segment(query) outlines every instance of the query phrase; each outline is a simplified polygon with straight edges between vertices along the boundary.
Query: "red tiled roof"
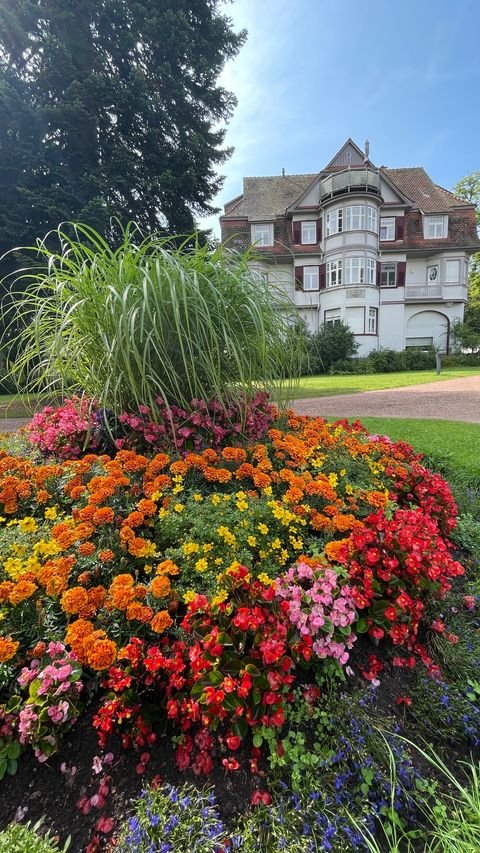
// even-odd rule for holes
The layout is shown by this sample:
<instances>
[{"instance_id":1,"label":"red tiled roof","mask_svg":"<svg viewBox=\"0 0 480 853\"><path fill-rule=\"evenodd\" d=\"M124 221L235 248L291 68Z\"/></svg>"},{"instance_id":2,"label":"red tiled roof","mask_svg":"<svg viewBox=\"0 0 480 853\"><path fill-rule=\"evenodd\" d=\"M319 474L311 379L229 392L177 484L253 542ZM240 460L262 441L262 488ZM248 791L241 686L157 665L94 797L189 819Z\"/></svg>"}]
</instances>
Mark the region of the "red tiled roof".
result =
<instances>
[{"instance_id":1,"label":"red tiled roof","mask_svg":"<svg viewBox=\"0 0 480 853\"><path fill-rule=\"evenodd\" d=\"M411 199L415 206L425 213L448 213L452 208L468 206L468 202L456 196L452 193L435 184L422 167L400 168L393 169L382 167L381 171L392 181L404 195Z\"/></svg>"}]
</instances>

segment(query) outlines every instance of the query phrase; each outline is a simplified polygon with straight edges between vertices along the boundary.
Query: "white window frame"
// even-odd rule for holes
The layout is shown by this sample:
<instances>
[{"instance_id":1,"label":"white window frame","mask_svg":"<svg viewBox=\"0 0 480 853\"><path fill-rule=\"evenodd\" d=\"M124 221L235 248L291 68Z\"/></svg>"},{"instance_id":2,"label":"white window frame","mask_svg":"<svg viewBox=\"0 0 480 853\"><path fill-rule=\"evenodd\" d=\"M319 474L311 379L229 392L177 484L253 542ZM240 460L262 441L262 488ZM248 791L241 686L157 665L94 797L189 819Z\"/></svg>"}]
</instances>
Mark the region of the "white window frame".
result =
<instances>
[{"instance_id":1,"label":"white window frame","mask_svg":"<svg viewBox=\"0 0 480 853\"><path fill-rule=\"evenodd\" d=\"M445 264L445 284L460 284L460 259L446 259ZM455 264L456 266L456 273L453 275L456 276L452 278L452 273L448 270Z\"/></svg>"},{"instance_id":2,"label":"white window frame","mask_svg":"<svg viewBox=\"0 0 480 853\"><path fill-rule=\"evenodd\" d=\"M309 265L303 267L303 288L304 292L311 292L319 290L319 270L318 266L313 265L307 266Z\"/></svg>"},{"instance_id":3,"label":"white window frame","mask_svg":"<svg viewBox=\"0 0 480 853\"><path fill-rule=\"evenodd\" d=\"M425 217L426 221L425 236L428 239L440 239L446 237L445 228L445 221L446 217L443 215L438 215L432 216L430 215ZM447 229L448 227L448 218L447 220Z\"/></svg>"},{"instance_id":4,"label":"white window frame","mask_svg":"<svg viewBox=\"0 0 480 853\"><path fill-rule=\"evenodd\" d=\"M395 240L395 225L396 227L395 217L381 217L380 222L380 241L385 241L390 242Z\"/></svg>"},{"instance_id":5,"label":"white window frame","mask_svg":"<svg viewBox=\"0 0 480 853\"><path fill-rule=\"evenodd\" d=\"M307 220L301 222L301 245L312 245L317 243L317 224L316 220ZM307 239L305 232L311 230L313 239Z\"/></svg>"},{"instance_id":6,"label":"white window frame","mask_svg":"<svg viewBox=\"0 0 480 853\"><path fill-rule=\"evenodd\" d=\"M341 308L336 308L334 309L328 309L324 311L324 326L330 325L334 326L341 323Z\"/></svg>"},{"instance_id":7,"label":"white window frame","mask_svg":"<svg viewBox=\"0 0 480 853\"><path fill-rule=\"evenodd\" d=\"M376 264L375 260L367 257L366 262L366 284L371 285L375 285Z\"/></svg>"},{"instance_id":8,"label":"white window frame","mask_svg":"<svg viewBox=\"0 0 480 853\"><path fill-rule=\"evenodd\" d=\"M378 216L377 209L371 206L367 206L367 230L374 232L376 235L378 232Z\"/></svg>"},{"instance_id":9,"label":"white window frame","mask_svg":"<svg viewBox=\"0 0 480 853\"><path fill-rule=\"evenodd\" d=\"M378 309L374 307L369 307L368 309L367 320L368 334L372 334L377 335Z\"/></svg>"},{"instance_id":10,"label":"white window frame","mask_svg":"<svg viewBox=\"0 0 480 853\"><path fill-rule=\"evenodd\" d=\"M343 230L343 208L337 208L326 213L326 236L331 236L334 234L341 233Z\"/></svg>"},{"instance_id":11,"label":"white window frame","mask_svg":"<svg viewBox=\"0 0 480 853\"><path fill-rule=\"evenodd\" d=\"M437 263L427 266L426 273L426 277L427 285L437 285L439 282L439 265L440 264ZM433 271L437 271L434 274Z\"/></svg>"},{"instance_id":12,"label":"white window frame","mask_svg":"<svg viewBox=\"0 0 480 853\"><path fill-rule=\"evenodd\" d=\"M362 230L366 230L366 211L364 203L363 205L354 205L346 207L345 226L345 231Z\"/></svg>"},{"instance_id":13,"label":"white window frame","mask_svg":"<svg viewBox=\"0 0 480 853\"><path fill-rule=\"evenodd\" d=\"M273 223L255 223L251 225L251 243L257 247L271 247L274 243L274 228Z\"/></svg>"},{"instance_id":14,"label":"white window frame","mask_svg":"<svg viewBox=\"0 0 480 853\"><path fill-rule=\"evenodd\" d=\"M327 262L326 269L326 284L327 288L334 287L342 285L342 260L334 260L336 261Z\"/></svg>"},{"instance_id":15,"label":"white window frame","mask_svg":"<svg viewBox=\"0 0 480 853\"><path fill-rule=\"evenodd\" d=\"M343 281L344 279L344 285L359 285L367 283L365 279L366 266L365 262L366 260L364 256L358 257L350 257L345 259Z\"/></svg>"},{"instance_id":16,"label":"white window frame","mask_svg":"<svg viewBox=\"0 0 480 853\"><path fill-rule=\"evenodd\" d=\"M389 262L387 263L382 263L380 271L380 286L387 288L392 287L396 287L397 277L397 262ZM386 274L386 281L384 281L384 274Z\"/></svg>"}]
</instances>

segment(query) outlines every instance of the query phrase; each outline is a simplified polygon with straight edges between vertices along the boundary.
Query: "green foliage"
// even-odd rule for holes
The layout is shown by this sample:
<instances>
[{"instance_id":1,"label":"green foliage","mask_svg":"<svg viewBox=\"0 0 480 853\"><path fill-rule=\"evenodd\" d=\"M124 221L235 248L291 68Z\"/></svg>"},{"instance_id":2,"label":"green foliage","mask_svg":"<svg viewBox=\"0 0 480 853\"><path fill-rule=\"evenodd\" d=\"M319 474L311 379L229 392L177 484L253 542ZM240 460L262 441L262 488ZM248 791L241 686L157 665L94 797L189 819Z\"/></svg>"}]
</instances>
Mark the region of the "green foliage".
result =
<instances>
[{"instance_id":1,"label":"green foliage","mask_svg":"<svg viewBox=\"0 0 480 853\"><path fill-rule=\"evenodd\" d=\"M363 374L386 373L409 371L422 371L435 368L436 362L434 348L429 348L425 350L411 349L403 351L396 351L387 348L373 351L366 357L341 360L332 366L330 372L334 374Z\"/></svg>"},{"instance_id":2,"label":"green foliage","mask_svg":"<svg viewBox=\"0 0 480 853\"><path fill-rule=\"evenodd\" d=\"M220 12L220 0L141 0L119 3L114 0L85 0L80 4L59 4L53 0L45 0L40 4L22 0L0 6L0 179L3 211L0 215L0 255L14 247L20 238L27 245L62 221L78 218L105 233L113 215L125 222L133 218L147 231L163 227L171 233L190 234L194 227L193 215L211 213L210 201L223 182L216 172L231 152L222 147L226 130L220 126L231 114L236 99L216 82L225 62L236 55L245 39L245 32L233 33L230 19Z\"/></svg>"},{"instance_id":3,"label":"green foliage","mask_svg":"<svg viewBox=\"0 0 480 853\"><path fill-rule=\"evenodd\" d=\"M66 853L69 847L69 839L61 849L52 839L49 831L42 836L38 832L44 820L40 820L32 827L30 823L25 825L21 824L12 824L5 829L0 834L0 853L25 853L28 849L28 853Z\"/></svg>"},{"instance_id":4,"label":"green foliage","mask_svg":"<svg viewBox=\"0 0 480 853\"><path fill-rule=\"evenodd\" d=\"M476 354L480 351L480 324L477 330L473 317L469 317L463 322L459 320L452 322L451 326L451 330L456 346L469 350Z\"/></svg>"},{"instance_id":5,"label":"green foliage","mask_svg":"<svg viewBox=\"0 0 480 853\"><path fill-rule=\"evenodd\" d=\"M340 360L352 358L358 349L354 334L348 326L342 323L325 324L314 334L307 335L308 366L307 371L310 376L319 373L328 373L331 367Z\"/></svg>"},{"instance_id":6,"label":"green foliage","mask_svg":"<svg viewBox=\"0 0 480 853\"><path fill-rule=\"evenodd\" d=\"M27 324L16 340L19 354L12 372L19 383L28 389L87 394L117 414L148 404L157 413L156 397L187 409L193 398L242 401L257 389L278 390L284 380L291 387L290 377L298 375L301 355L289 321L295 311L282 292L260 282L248 269L248 257L218 248L212 253L203 246L173 248L167 240L154 236L143 239L133 225L126 228L119 248L113 251L101 235L86 226L76 225L73 238L59 231L60 250L52 253L44 241L34 250L40 257L40 270L24 272L15 282L18 290L17 309L9 322L16 324L18 316Z\"/></svg>"}]
</instances>

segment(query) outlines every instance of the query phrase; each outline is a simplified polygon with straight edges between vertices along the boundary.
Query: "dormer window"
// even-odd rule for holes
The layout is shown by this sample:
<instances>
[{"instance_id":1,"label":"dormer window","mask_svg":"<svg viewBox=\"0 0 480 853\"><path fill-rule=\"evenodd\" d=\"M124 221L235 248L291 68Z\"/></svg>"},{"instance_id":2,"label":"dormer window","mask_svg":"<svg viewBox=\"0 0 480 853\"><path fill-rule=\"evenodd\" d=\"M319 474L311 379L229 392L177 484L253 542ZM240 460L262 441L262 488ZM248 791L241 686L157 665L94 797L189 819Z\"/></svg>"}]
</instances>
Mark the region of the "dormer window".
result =
<instances>
[{"instance_id":1,"label":"dormer window","mask_svg":"<svg viewBox=\"0 0 480 853\"><path fill-rule=\"evenodd\" d=\"M251 226L251 240L252 244L258 247L269 247L273 246L274 240L273 223L256 223Z\"/></svg>"},{"instance_id":2,"label":"dormer window","mask_svg":"<svg viewBox=\"0 0 480 853\"><path fill-rule=\"evenodd\" d=\"M301 245L315 244L317 241L317 225L316 221L301 221Z\"/></svg>"},{"instance_id":3,"label":"dormer window","mask_svg":"<svg viewBox=\"0 0 480 853\"><path fill-rule=\"evenodd\" d=\"M433 216L429 215L424 217L424 237L427 239L440 239L448 236L448 216L442 215L437 215Z\"/></svg>"}]
</instances>

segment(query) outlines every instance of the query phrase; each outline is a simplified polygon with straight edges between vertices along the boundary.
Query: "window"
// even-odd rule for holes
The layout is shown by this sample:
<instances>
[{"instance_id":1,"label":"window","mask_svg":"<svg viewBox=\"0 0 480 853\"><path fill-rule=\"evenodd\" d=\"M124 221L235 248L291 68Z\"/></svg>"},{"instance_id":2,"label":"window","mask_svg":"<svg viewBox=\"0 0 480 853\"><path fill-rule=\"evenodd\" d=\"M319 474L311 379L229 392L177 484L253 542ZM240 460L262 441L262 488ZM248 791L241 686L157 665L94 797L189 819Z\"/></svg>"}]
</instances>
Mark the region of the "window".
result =
<instances>
[{"instance_id":1,"label":"window","mask_svg":"<svg viewBox=\"0 0 480 853\"><path fill-rule=\"evenodd\" d=\"M458 284L460 276L460 260L446 260L446 272L445 279L446 283L453 283Z\"/></svg>"},{"instance_id":2,"label":"window","mask_svg":"<svg viewBox=\"0 0 480 853\"><path fill-rule=\"evenodd\" d=\"M343 210L340 208L329 212L326 215L326 232L327 236L341 232L342 232L343 228Z\"/></svg>"},{"instance_id":3,"label":"window","mask_svg":"<svg viewBox=\"0 0 480 853\"><path fill-rule=\"evenodd\" d=\"M438 275L439 269L438 265L427 266L427 284L434 284L438 283Z\"/></svg>"},{"instance_id":4,"label":"window","mask_svg":"<svg viewBox=\"0 0 480 853\"><path fill-rule=\"evenodd\" d=\"M345 310L345 321L346 323L354 334L364 334L364 320L365 310L363 306L357 306L355 307L347 307Z\"/></svg>"},{"instance_id":5,"label":"window","mask_svg":"<svg viewBox=\"0 0 480 853\"><path fill-rule=\"evenodd\" d=\"M432 239L439 239L447 236L448 226L448 217L442 215L438 216L425 216L425 228L424 237Z\"/></svg>"},{"instance_id":6,"label":"window","mask_svg":"<svg viewBox=\"0 0 480 853\"><path fill-rule=\"evenodd\" d=\"M378 232L378 222L377 211L375 207L367 206L367 229L376 233Z\"/></svg>"},{"instance_id":7,"label":"window","mask_svg":"<svg viewBox=\"0 0 480 853\"><path fill-rule=\"evenodd\" d=\"M380 283L381 287L396 287L396 263L381 263Z\"/></svg>"},{"instance_id":8,"label":"window","mask_svg":"<svg viewBox=\"0 0 480 853\"><path fill-rule=\"evenodd\" d=\"M337 286L342 284L342 260L327 262L327 276L326 287L332 287Z\"/></svg>"},{"instance_id":9,"label":"window","mask_svg":"<svg viewBox=\"0 0 480 853\"><path fill-rule=\"evenodd\" d=\"M303 287L304 291L314 291L319 289L319 270L318 266L304 266L303 271Z\"/></svg>"},{"instance_id":10,"label":"window","mask_svg":"<svg viewBox=\"0 0 480 853\"><path fill-rule=\"evenodd\" d=\"M251 226L251 242L257 246L273 246L273 223L258 223Z\"/></svg>"},{"instance_id":11,"label":"window","mask_svg":"<svg viewBox=\"0 0 480 853\"><path fill-rule=\"evenodd\" d=\"M374 259L367 258L366 267L366 283L372 285L375 283L375 275L376 263Z\"/></svg>"},{"instance_id":12,"label":"window","mask_svg":"<svg viewBox=\"0 0 480 853\"><path fill-rule=\"evenodd\" d=\"M377 321L378 309L374 308L368 308L368 333L377 335Z\"/></svg>"},{"instance_id":13,"label":"window","mask_svg":"<svg viewBox=\"0 0 480 853\"><path fill-rule=\"evenodd\" d=\"M336 309L329 309L324 311L324 325L339 325L341 322L341 314L340 307Z\"/></svg>"},{"instance_id":14,"label":"window","mask_svg":"<svg viewBox=\"0 0 480 853\"><path fill-rule=\"evenodd\" d=\"M365 205L354 205L346 208L346 230L365 230Z\"/></svg>"},{"instance_id":15,"label":"window","mask_svg":"<svg viewBox=\"0 0 480 853\"><path fill-rule=\"evenodd\" d=\"M395 217L382 217L380 221L380 241L395 241Z\"/></svg>"},{"instance_id":16,"label":"window","mask_svg":"<svg viewBox=\"0 0 480 853\"><path fill-rule=\"evenodd\" d=\"M301 223L301 244L315 244L317 241L317 225L316 221L305 221Z\"/></svg>"},{"instance_id":17,"label":"window","mask_svg":"<svg viewBox=\"0 0 480 853\"><path fill-rule=\"evenodd\" d=\"M365 258L361 257L345 258L345 268L344 283L345 285L358 284L365 284Z\"/></svg>"}]
</instances>

